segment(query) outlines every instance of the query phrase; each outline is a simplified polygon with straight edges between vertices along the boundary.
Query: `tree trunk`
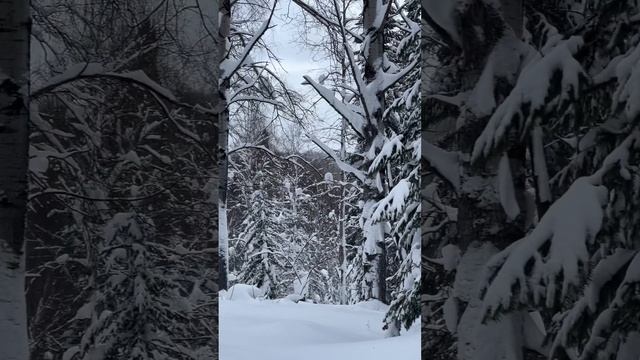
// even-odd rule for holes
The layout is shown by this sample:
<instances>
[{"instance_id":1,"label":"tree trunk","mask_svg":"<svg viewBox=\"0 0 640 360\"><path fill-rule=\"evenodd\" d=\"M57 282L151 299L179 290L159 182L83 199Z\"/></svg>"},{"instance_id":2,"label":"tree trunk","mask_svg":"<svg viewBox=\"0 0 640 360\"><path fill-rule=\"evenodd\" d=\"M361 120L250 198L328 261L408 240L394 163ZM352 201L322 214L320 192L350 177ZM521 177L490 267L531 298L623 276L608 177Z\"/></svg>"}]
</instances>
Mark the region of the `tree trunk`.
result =
<instances>
[{"instance_id":1,"label":"tree trunk","mask_svg":"<svg viewBox=\"0 0 640 360\"><path fill-rule=\"evenodd\" d=\"M219 116L219 145L218 158L219 180L218 217L218 245L220 250L219 255L219 289L223 290L228 288L228 241L227 204L228 172L228 161L227 157L228 137L229 132L228 127L228 123L229 119L227 110L224 110Z\"/></svg>"},{"instance_id":2,"label":"tree trunk","mask_svg":"<svg viewBox=\"0 0 640 360\"><path fill-rule=\"evenodd\" d=\"M25 294L24 289L25 279L24 226L26 210L28 158L28 119L29 49L30 17L28 0L0 0L0 48L2 52L0 56L0 344L0 352L4 360L25 360L29 358Z\"/></svg>"},{"instance_id":3,"label":"tree trunk","mask_svg":"<svg viewBox=\"0 0 640 360\"><path fill-rule=\"evenodd\" d=\"M340 304L348 304L347 287L347 252L346 229L346 225L347 219L345 199L346 195L346 190L344 185L341 185L341 195L339 203L339 219L338 228L340 239L340 252L339 256L340 262L341 279L340 290ZM341 138L340 159L344 162L346 153L346 119L342 118L341 125ZM341 181L346 182L346 175L343 170L341 173Z\"/></svg>"},{"instance_id":4,"label":"tree trunk","mask_svg":"<svg viewBox=\"0 0 640 360\"><path fill-rule=\"evenodd\" d=\"M219 131L218 159L219 171L219 218L219 246L220 250L219 257L219 279L220 289L227 289L228 285L228 235L227 212L228 161L228 157L229 115L227 100L227 94L230 84L228 79L219 84L217 97L219 113L218 117ZM218 58L221 62L226 51L230 29L231 4L230 0L222 0L219 6L219 18L218 39L219 43Z\"/></svg>"},{"instance_id":5,"label":"tree trunk","mask_svg":"<svg viewBox=\"0 0 640 360\"><path fill-rule=\"evenodd\" d=\"M366 221L364 231L365 237L375 244L364 249L364 262L369 296L386 303L386 250L384 221L373 225ZM363 8L363 27L366 34L370 36L368 51L365 55L364 79L366 84L372 83L383 72L384 40L384 20L377 27L375 23L378 16L383 16L377 12L383 7L377 7L378 0L365 0ZM368 115L368 123L365 127L361 150L366 153L374 143L377 137L384 135L383 115L384 111L384 92L378 89L375 95L375 106ZM365 209L377 203L385 195L371 184L364 184ZM371 180L375 181L375 174L373 174ZM369 212L365 210L364 215ZM381 178L382 183L386 182Z\"/></svg>"}]
</instances>

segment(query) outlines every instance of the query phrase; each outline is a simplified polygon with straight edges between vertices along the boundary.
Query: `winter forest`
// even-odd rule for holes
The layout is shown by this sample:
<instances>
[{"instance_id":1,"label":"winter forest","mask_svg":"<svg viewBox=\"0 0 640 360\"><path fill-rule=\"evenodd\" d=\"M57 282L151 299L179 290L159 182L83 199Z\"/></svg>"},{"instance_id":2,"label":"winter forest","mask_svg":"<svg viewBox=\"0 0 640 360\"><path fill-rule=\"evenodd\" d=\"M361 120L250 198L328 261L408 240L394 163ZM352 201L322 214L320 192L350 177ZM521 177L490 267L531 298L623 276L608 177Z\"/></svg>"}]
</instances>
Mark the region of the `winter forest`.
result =
<instances>
[{"instance_id":1,"label":"winter forest","mask_svg":"<svg viewBox=\"0 0 640 360\"><path fill-rule=\"evenodd\" d=\"M157 0L151 1L13 0L0 3L0 137L0 359L98 360L103 359L201 359L299 358L301 349L313 357L354 358L364 351L374 357L398 355L418 359L420 348L420 204L419 197L420 6L417 2L285 1L245 1ZM246 342L265 346L245 347Z\"/></svg>"},{"instance_id":2,"label":"winter forest","mask_svg":"<svg viewBox=\"0 0 640 360\"><path fill-rule=\"evenodd\" d=\"M220 198L220 289L219 318L220 359L380 359L394 356L414 360L420 357L420 152L420 6L418 2L327 0L282 0L277 2L231 4L229 57L223 60L221 82L229 105L223 176Z\"/></svg>"},{"instance_id":3,"label":"winter forest","mask_svg":"<svg viewBox=\"0 0 640 360\"><path fill-rule=\"evenodd\" d=\"M288 0L0 0L0 360L350 360L354 359L507 360L640 360L640 1L634 0Z\"/></svg>"}]
</instances>

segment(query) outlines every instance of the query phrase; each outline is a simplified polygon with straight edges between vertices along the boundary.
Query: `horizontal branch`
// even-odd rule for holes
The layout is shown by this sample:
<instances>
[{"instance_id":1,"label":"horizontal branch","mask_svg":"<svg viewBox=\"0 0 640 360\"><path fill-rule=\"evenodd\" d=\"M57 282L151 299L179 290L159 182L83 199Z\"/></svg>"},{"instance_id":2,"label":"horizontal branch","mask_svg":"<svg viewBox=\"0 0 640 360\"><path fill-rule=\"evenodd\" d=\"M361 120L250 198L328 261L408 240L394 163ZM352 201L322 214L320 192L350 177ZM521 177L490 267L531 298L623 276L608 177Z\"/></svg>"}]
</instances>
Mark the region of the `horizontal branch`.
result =
<instances>
[{"instance_id":1,"label":"horizontal branch","mask_svg":"<svg viewBox=\"0 0 640 360\"><path fill-rule=\"evenodd\" d=\"M110 202L121 201L136 201L145 200L150 198L155 197L169 190L178 183L175 183L156 192L144 196L138 197L116 197L98 198L75 193L70 192L62 190L46 190L29 196L27 201L31 201L39 197L47 195L57 195L73 197L85 200L92 201Z\"/></svg>"}]
</instances>

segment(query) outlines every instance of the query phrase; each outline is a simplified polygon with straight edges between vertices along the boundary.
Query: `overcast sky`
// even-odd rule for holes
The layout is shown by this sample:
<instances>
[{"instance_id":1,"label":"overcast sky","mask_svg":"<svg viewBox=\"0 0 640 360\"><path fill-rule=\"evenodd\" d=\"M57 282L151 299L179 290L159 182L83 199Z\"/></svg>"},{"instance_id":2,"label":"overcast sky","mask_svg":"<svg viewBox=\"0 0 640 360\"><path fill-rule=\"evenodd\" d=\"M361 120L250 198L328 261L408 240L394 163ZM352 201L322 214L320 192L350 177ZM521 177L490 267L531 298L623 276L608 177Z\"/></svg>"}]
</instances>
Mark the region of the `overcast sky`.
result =
<instances>
[{"instance_id":1,"label":"overcast sky","mask_svg":"<svg viewBox=\"0 0 640 360\"><path fill-rule=\"evenodd\" d=\"M281 65L283 69L278 69L285 79L290 88L299 92L310 102L317 102L316 109L319 117L330 123L339 118L333 109L323 101L316 101L320 98L310 86L301 84L304 80L302 75L311 75L314 79L329 69L329 63L326 59L324 54L315 53L301 43L301 34L302 28L300 8L290 0L282 0L278 3L276 15L272 20L274 27L265 34L264 41L271 46L275 55L281 59ZM321 32L310 35L316 38L325 35ZM317 127L326 127L328 123L323 124L317 124ZM336 144L330 144L332 148L337 148ZM309 145L316 149L314 144Z\"/></svg>"}]
</instances>

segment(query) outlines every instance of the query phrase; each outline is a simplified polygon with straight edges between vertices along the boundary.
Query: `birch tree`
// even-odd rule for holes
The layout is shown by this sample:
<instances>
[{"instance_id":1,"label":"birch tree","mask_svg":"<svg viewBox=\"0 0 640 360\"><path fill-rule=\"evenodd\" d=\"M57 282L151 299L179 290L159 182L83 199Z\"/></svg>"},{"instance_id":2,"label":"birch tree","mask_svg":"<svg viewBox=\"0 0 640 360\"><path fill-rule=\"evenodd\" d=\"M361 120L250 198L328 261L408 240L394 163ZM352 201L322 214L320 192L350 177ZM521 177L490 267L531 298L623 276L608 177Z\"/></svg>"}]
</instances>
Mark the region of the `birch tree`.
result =
<instances>
[{"instance_id":1,"label":"birch tree","mask_svg":"<svg viewBox=\"0 0 640 360\"><path fill-rule=\"evenodd\" d=\"M5 55L0 58L0 290L0 335L2 339L3 357L12 360L24 360L29 358L25 294L25 260L24 235L27 195L28 143L29 63L30 12L28 1L2 1L0 5L0 47Z\"/></svg>"}]
</instances>

